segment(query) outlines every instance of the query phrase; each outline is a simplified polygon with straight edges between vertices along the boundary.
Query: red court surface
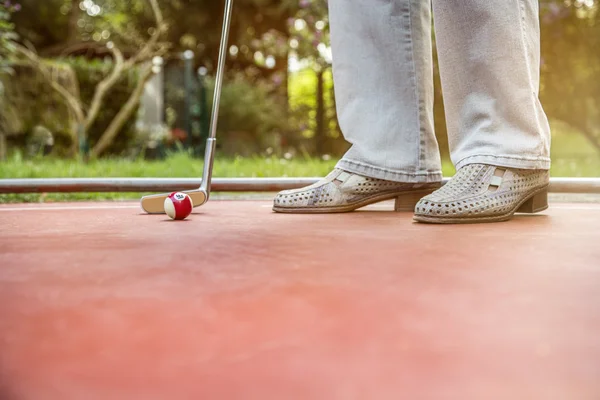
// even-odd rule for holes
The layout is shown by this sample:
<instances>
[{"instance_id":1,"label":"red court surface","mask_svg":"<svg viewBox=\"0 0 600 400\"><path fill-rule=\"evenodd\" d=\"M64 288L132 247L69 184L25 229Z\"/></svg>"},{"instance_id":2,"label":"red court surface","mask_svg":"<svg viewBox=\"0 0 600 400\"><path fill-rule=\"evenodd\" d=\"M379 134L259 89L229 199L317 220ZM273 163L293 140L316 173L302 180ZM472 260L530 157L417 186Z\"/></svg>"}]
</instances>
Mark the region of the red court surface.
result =
<instances>
[{"instance_id":1,"label":"red court surface","mask_svg":"<svg viewBox=\"0 0 600 400\"><path fill-rule=\"evenodd\" d=\"M519 216L510 222L482 225L440 226L413 224L410 213L390 213L391 203L344 215L280 215L271 213L269 201L210 201L184 222L173 222L162 216L142 215L136 203L0 205L0 400L196 399L391 399L600 399L600 203L553 203L549 211L533 216Z\"/></svg>"}]
</instances>

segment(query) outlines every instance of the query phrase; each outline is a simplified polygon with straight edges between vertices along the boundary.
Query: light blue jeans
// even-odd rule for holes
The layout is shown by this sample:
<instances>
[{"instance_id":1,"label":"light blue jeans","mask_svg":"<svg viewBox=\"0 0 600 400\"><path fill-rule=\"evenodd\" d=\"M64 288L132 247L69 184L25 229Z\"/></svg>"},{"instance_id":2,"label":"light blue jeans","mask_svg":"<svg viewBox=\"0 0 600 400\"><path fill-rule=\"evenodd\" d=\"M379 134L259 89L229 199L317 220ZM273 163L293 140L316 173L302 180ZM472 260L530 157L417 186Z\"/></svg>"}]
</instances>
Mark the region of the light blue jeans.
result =
<instances>
[{"instance_id":1,"label":"light blue jeans","mask_svg":"<svg viewBox=\"0 0 600 400\"><path fill-rule=\"evenodd\" d=\"M550 131L547 118L538 99L540 50L539 41L539 6L537 0L433 0L433 8L430 0L329 0L334 80L339 122L345 139L353 145L337 166L355 173L376 178L404 182L434 182L442 179L439 149L435 138L433 116L432 7L451 157L456 169L471 163L483 163L512 168L535 169L550 169Z\"/></svg>"}]
</instances>

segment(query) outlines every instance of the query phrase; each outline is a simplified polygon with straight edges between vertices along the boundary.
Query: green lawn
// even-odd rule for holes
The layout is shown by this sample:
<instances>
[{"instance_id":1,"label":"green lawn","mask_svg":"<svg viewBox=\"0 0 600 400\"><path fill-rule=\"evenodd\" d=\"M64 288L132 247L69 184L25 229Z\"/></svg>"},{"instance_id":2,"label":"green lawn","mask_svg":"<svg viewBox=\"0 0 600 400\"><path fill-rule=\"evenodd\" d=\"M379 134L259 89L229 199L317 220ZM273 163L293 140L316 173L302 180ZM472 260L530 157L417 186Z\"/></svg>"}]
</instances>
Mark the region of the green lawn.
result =
<instances>
[{"instance_id":1,"label":"green lawn","mask_svg":"<svg viewBox=\"0 0 600 400\"><path fill-rule=\"evenodd\" d=\"M202 159L195 159L184 153L172 154L167 160L150 162L115 159L103 159L85 164L79 163L73 160L48 159L30 160L22 160L18 155L4 163L0 163L0 179L9 178L56 178L79 177L112 177L201 178L203 163ZM260 157L248 158L222 158L217 156L213 172L213 177L303 177L324 176L335 166L336 160L327 161L314 158L306 159L281 159L274 157L264 158ZM27 202L77 200L104 200L135 199L140 197L141 193L75 193L71 194L26 194L12 195L0 194L0 203L25 201Z\"/></svg>"},{"instance_id":2,"label":"green lawn","mask_svg":"<svg viewBox=\"0 0 600 400\"><path fill-rule=\"evenodd\" d=\"M202 160L194 159L183 153L177 153L162 161L151 162L116 159L104 159L84 164L71 160L49 159L23 160L17 153L5 162L0 163L0 179L9 178L49 178L72 177L168 177L197 178L201 176L203 164ZM275 157L264 158L260 157L248 158L223 158L217 156L214 168L214 177L317 177L326 175L335 165L336 160L324 160L313 158L280 159ZM553 144L552 151L553 163L551 174L556 177L600 177L600 154L586 142L585 138L565 131L561 126L553 126ZM48 194L0 195L0 203L78 200L105 200L136 199L140 197L141 193L78 193L76 194ZM450 162L445 162L443 168L445 176L453 176L454 169Z\"/></svg>"}]
</instances>

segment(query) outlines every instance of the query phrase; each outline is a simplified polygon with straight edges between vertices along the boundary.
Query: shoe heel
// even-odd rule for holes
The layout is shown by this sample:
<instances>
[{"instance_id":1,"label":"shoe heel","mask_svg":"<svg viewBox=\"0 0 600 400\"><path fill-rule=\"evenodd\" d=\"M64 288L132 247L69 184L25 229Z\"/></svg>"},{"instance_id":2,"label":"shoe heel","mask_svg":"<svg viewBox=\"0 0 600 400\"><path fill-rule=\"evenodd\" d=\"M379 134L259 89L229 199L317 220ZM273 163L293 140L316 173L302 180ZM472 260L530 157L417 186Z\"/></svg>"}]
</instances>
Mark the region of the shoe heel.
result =
<instances>
[{"instance_id":1,"label":"shoe heel","mask_svg":"<svg viewBox=\"0 0 600 400\"><path fill-rule=\"evenodd\" d=\"M399 212L409 211L414 213L416 204L424 197L432 193L435 189L430 190L416 191L406 193L398 196L395 201L394 211Z\"/></svg>"},{"instance_id":2,"label":"shoe heel","mask_svg":"<svg viewBox=\"0 0 600 400\"><path fill-rule=\"evenodd\" d=\"M517 209L516 213L536 213L548 209L548 197L547 188L545 190L536 194L530 198Z\"/></svg>"}]
</instances>

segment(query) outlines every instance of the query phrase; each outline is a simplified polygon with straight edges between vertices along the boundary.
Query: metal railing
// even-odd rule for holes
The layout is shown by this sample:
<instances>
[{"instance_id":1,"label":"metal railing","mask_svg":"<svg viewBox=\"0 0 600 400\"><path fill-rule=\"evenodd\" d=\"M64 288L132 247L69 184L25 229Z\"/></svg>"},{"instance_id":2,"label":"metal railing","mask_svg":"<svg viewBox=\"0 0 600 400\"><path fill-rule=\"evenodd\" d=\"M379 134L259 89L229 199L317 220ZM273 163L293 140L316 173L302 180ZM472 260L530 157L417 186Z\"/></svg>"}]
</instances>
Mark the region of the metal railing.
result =
<instances>
[{"instance_id":1,"label":"metal railing","mask_svg":"<svg viewBox=\"0 0 600 400\"><path fill-rule=\"evenodd\" d=\"M201 179L173 178L59 178L45 179L0 179L0 193L66 193L89 192L162 192L197 189L201 183ZM212 191L219 192L272 192L303 187L315 182L320 178L214 178L211 183ZM600 194L600 178L551 178L549 192L554 193L565 193Z\"/></svg>"}]
</instances>

